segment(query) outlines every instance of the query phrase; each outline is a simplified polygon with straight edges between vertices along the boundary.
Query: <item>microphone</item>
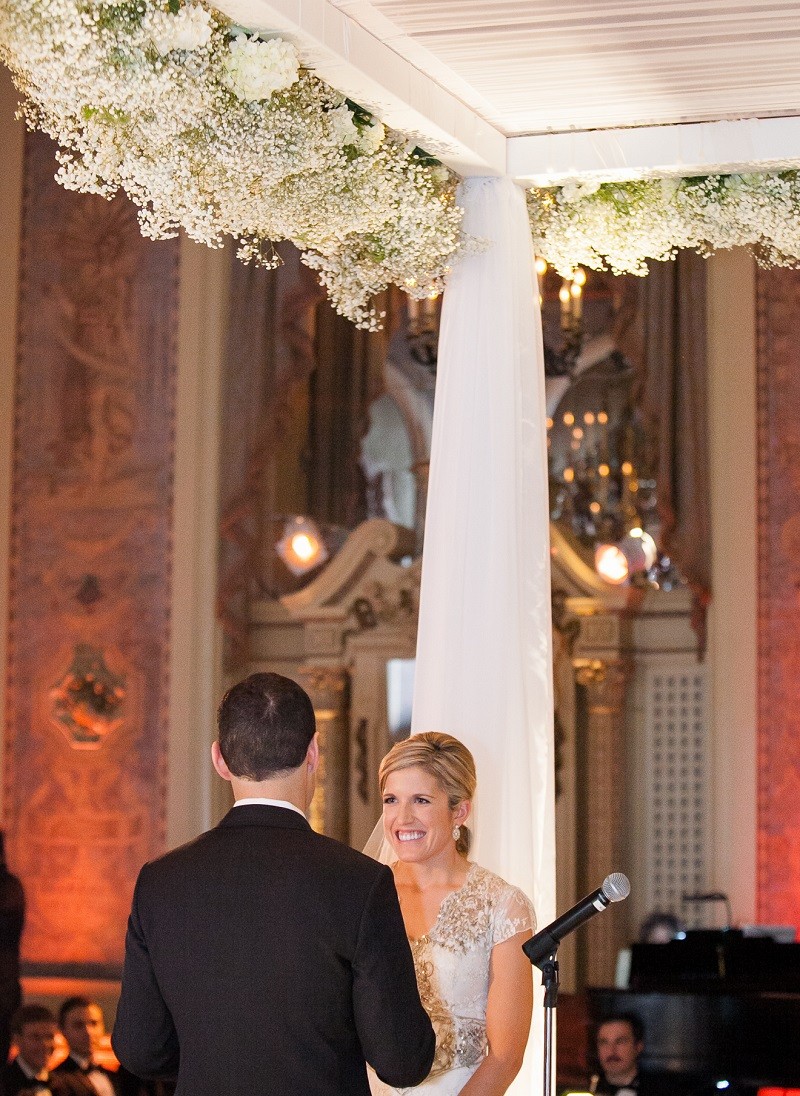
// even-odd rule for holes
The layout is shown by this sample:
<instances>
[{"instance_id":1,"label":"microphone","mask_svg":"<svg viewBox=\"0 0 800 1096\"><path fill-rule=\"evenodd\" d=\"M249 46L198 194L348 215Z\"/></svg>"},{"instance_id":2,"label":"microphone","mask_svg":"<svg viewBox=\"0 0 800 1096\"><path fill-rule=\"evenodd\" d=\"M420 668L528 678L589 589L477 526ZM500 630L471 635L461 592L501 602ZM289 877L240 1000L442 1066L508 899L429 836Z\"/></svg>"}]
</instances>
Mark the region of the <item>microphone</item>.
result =
<instances>
[{"instance_id":1,"label":"microphone","mask_svg":"<svg viewBox=\"0 0 800 1096\"><path fill-rule=\"evenodd\" d=\"M607 876L600 888L586 897L548 926L538 932L521 947L533 965L538 965L554 954L563 938L597 913L605 909L610 903L625 899L630 894L630 882L623 873L616 872Z\"/></svg>"}]
</instances>

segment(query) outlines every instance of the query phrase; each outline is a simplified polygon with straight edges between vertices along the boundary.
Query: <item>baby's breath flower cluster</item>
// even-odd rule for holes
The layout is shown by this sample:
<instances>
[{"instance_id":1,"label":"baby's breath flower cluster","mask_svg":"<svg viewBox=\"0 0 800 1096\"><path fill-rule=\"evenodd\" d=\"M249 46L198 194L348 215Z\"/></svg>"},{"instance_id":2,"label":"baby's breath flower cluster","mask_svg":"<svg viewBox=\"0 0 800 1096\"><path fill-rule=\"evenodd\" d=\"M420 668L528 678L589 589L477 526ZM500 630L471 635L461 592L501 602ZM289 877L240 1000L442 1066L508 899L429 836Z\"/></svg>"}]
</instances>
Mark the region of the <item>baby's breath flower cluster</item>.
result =
<instances>
[{"instance_id":1,"label":"baby's breath flower cluster","mask_svg":"<svg viewBox=\"0 0 800 1096\"><path fill-rule=\"evenodd\" d=\"M318 273L336 309L362 327L375 328L380 320L369 299L392 282L422 296L442 288L445 275L461 248L461 211L454 203L454 177L305 69L294 46L276 36L255 35L232 25L228 18L199 0L0 0L0 56L25 96L22 112L28 124L48 133L60 144L58 180L68 188L110 197L122 187L137 205L143 233L153 238L169 238L182 228L194 239L215 247L232 235L241 258L273 266L277 261L272 242L291 239Z\"/></svg>"},{"instance_id":2,"label":"baby's breath flower cluster","mask_svg":"<svg viewBox=\"0 0 800 1096\"><path fill-rule=\"evenodd\" d=\"M646 259L664 260L673 258L679 248L689 248L708 256L716 250L748 245L761 265L800 267L800 172L791 169L772 174L754 173L622 182L577 181L558 188L530 190L528 200L535 250L565 276L579 266L640 275L647 274Z\"/></svg>"}]
</instances>

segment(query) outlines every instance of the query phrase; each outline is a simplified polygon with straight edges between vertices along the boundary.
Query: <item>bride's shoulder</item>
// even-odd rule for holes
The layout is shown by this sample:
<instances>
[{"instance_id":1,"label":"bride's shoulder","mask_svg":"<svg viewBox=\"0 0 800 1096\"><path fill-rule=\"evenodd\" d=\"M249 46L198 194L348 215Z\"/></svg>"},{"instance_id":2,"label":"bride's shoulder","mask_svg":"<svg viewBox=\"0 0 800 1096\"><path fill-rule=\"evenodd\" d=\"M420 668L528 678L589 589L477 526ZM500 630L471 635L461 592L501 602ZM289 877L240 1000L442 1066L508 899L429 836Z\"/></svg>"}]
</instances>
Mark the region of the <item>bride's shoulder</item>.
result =
<instances>
[{"instance_id":1,"label":"bride's shoulder","mask_svg":"<svg viewBox=\"0 0 800 1096\"><path fill-rule=\"evenodd\" d=\"M522 931L535 929L536 917L532 902L521 889L507 882L500 876L473 862L470 869L469 880L491 908L494 927L494 943Z\"/></svg>"}]
</instances>

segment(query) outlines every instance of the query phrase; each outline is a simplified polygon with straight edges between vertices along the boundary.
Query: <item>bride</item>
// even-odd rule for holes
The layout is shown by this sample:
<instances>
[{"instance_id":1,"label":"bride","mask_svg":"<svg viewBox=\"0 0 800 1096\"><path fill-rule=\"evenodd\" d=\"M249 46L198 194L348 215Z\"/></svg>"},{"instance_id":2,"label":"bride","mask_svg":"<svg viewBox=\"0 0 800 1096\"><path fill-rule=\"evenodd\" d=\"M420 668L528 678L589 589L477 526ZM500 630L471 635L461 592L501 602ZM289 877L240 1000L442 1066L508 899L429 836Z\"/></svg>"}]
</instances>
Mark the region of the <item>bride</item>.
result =
<instances>
[{"instance_id":1,"label":"bride","mask_svg":"<svg viewBox=\"0 0 800 1096\"><path fill-rule=\"evenodd\" d=\"M436 1054L430 1076L417 1088L398 1090L387 1086L370 1070L372 1096L392 1096L400 1092L434 1096L502 1096L520 1069L528 1036L532 1009L532 971L521 947L535 928L534 908L522 892L467 858L470 835L466 825L477 783L472 753L456 738L431 731L397 743L382 761L379 776L383 805L384 852L381 857L391 862L405 926L411 945L421 998L436 1031Z\"/></svg>"}]
</instances>

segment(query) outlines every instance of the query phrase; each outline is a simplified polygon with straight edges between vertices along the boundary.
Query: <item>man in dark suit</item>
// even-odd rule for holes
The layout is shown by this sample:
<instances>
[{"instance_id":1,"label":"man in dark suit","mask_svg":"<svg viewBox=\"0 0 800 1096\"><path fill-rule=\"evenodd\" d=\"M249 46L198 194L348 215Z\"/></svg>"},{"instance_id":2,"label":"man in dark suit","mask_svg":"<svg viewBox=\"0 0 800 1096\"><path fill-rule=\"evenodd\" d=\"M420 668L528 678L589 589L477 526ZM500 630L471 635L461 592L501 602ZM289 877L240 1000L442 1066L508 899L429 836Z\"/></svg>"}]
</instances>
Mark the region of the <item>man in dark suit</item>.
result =
<instances>
[{"instance_id":1,"label":"man in dark suit","mask_svg":"<svg viewBox=\"0 0 800 1096\"><path fill-rule=\"evenodd\" d=\"M55 1049L56 1024L54 1016L46 1007L35 1004L23 1005L15 1014L12 1023L12 1030L18 1051L17 1056L0 1070L0 1092L7 1096L62 1096L63 1090L59 1082L48 1070L48 1063Z\"/></svg>"},{"instance_id":2,"label":"man in dark suit","mask_svg":"<svg viewBox=\"0 0 800 1096\"><path fill-rule=\"evenodd\" d=\"M101 1006L85 996L73 996L64 1001L59 1011L59 1026L70 1050L67 1057L54 1068L53 1075L63 1082L70 1096L117 1096L118 1090L115 1076L98 1062L96 1057L105 1033L105 1023Z\"/></svg>"},{"instance_id":3,"label":"man in dark suit","mask_svg":"<svg viewBox=\"0 0 800 1096\"><path fill-rule=\"evenodd\" d=\"M122 1064L139 1077L177 1076L177 1096L369 1096L365 1059L388 1085L407 1088L422 1083L432 1064L435 1036L418 994L411 956L390 869L312 830L304 816L312 798L319 753L312 702L296 683L277 674L254 674L227 692L219 711L219 737L211 749L216 772L231 782L236 803L217 828L141 869L128 928L122 990L111 1044Z\"/></svg>"},{"instance_id":4,"label":"man in dark suit","mask_svg":"<svg viewBox=\"0 0 800 1096\"><path fill-rule=\"evenodd\" d=\"M12 1017L21 1003L21 991L19 978L20 940L24 924L25 912L25 898L22 885L18 877L11 872L6 865L4 835L0 830L0 1065L5 1064L9 1053Z\"/></svg>"}]
</instances>

